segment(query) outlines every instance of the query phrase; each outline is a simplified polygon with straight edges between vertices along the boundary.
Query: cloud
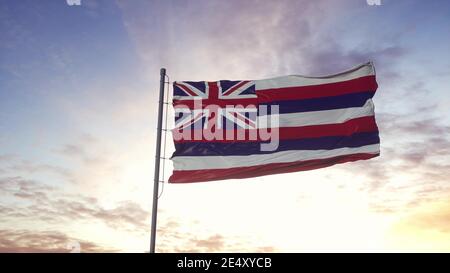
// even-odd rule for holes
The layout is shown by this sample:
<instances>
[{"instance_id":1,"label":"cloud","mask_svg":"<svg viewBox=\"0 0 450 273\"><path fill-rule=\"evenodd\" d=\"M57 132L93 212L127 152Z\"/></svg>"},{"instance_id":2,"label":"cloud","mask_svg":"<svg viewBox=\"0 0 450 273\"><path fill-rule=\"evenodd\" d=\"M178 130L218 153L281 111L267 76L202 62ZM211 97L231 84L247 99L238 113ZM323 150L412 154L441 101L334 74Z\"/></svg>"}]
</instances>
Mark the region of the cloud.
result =
<instances>
[{"instance_id":1,"label":"cloud","mask_svg":"<svg viewBox=\"0 0 450 273\"><path fill-rule=\"evenodd\" d=\"M43 174L43 173L55 175L60 178L64 178L64 180L69 182L73 181L73 173L66 168L59 166L51 164L43 163L27 160L21 160L18 156L10 154L0 155L0 165L2 168L2 173L7 173L15 175Z\"/></svg>"},{"instance_id":2,"label":"cloud","mask_svg":"<svg viewBox=\"0 0 450 273\"><path fill-rule=\"evenodd\" d=\"M443 198L430 200L429 202L420 204L413 207L405 214L399 217L397 221L392 226L388 235L393 249L402 250L406 249L409 251L430 251L434 252L439 251L450 251L450 245L450 191L447 189L446 194Z\"/></svg>"},{"instance_id":3,"label":"cloud","mask_svg":"<svg viewBox=\"0 0 450 273\"><path fill-rule=\"evenodd\" d=\"M211 252L220 250L221 248L222 250L225 245L225 238L219 234L215 234L217 235L213 235L206 239L196 239L192 240L192 244L196 246L199 249L203 249L207 252Z\"/></svg>"},{"instance_id":4,"label":"cloud","mask_svg":"<svg viewBox=\"0 0 450 273\"><path fill-rule=\"evenodd\" d=\"M357 177L363 177L362 181L361 190L371 194L371 208L378 212L391 212L410 209L437 199L445 198L445 194L450 188L447 182L450 175L450 164L446 161L450 153L450 127L438 118L432 118L420 119L421 114L411 115L390 114L382 116L378 119L381 135L381 154L380 158L340 166L340 168L347 171Z\"/></svg>"},{"instance_id":5,"label":"cloud","mask_svg":"<svg viewBox=\"0 0 450 273\"><path fill-rule=\"evenodd\" d=\"M39 184L31 180L24 179L19 176L15 176L17 177L12 177L0 178L0 193L9 194L23 194L28 195L33 198L42 194L46 195L46 193L54 190L55 188L51 186L43 184Z\"/></svg>"},{"instance_id":6,"label":"cloud","mask_svg":"<svg viewBox=\"0 0 450 273\"><path fill-rule=\"evenodd\" d=\"M150 209L143 207L134 200L122 200L106 199L102 197L98 199L86 194L73 190L75 186L53 186L34 179L26 179L20 176L13 177L0 177L0 225L0 229L11 231L25 229L29 230L33 234L42 230L57 231L69 234L73 237L89 241L106 248L112 248L122 251L140 252L148 246L144 243L148 240L150 229ZM43 251L62 251L64 248L50 246L48 250L43 249ZM28 251L22 243L23 248L16 251ZM110 241L111 236L121 239ZM97 235L92 235L92 230L94 230ZM40 247L35 250L40 251Z\"/></svg>"},{"instance_id":7,"label":"cloud","mask_svg":"<svg viewBox=\"0 0 450 273\"><path fill-rule=\"evenodd\" d=\"M110 137L94 137L90 135L77 136L73 141L68 141L63 145L52 149L53 155L76 171L71 179L72 184L76 186L78 191L87 191L93 196L101 198L105 194L114 192L119 196L128 193L142 181L136 179L136 171L133 169L134 173L130 173L131 179L126 172L131 168L137 168L136 167L134 150L131 150L136 146L126 145L117 145L118 142ZM137 150L143 154L142 145ZM144 163L138 162L143 165Z\"/></svg>"},{"instance_id":8,"label":"cloud","mask_svg":"<svg viewBox=\"0 0 450 273\"><path fill-rule=\"evenodd\" d=\"M68 143L59 149L53 150L57 153L67 158L72 159L78 160L87 165L96 164L101 164L107 162L108 155L99 139L88 134L85 134L77 138L77 140L71 143Z\"/></svg>"},{"instance_id":9,"label":"cloud","mask_svg":"<svg viewBox=\"0 0 450 273\"><path fill-rule=\"evenodd\" d=\"M419 113L402 115L398 114L396 115L392 114L384 116L385 114L378 116L383 121L379 123L381 124L383 130L390 134L394 135L401 134L410 134L415 136L419 135L434 136L443 136L450 134L450 126L442 123L441 118L433 117L428 118L421 115L425 112L422 108L420 112ZM434 106L429 107L434 109Z\"/></svg>"},{"instance_id":10,"label":"cloud","mask_svg":"<svg viewBox=\"0 0 450 273\"><path fill-rule=\"evenodd\" d=\"M25 221L38 221L48 224L59 224L77 221L81 223L98 222L103 223L108 227L133 233L142 234L148 232L148 226L149 212L145 210L139 205L131 201L117 202L113 208L105 208L101 206L97 199L84 195L71 193L67 193L58 188L44 185L32 180L27 180L20 177L8 177L0 179L0 196L18 201L15 205L11 206L0 203L0 215L4 223L18 220Z\"/></svg>"},{"instance_id":11,"label":"cloud","mask_svg":"<svg viewBox=\"0 0 450 273\"><path fill-rule=\"evenodd\" d=\"M66 181L71 181L73 177L73 176L72 172L65 168L58 166L47 164L37 164L27 160L22 160L22 161L15 163L11 164L8 168L9 172L20 173L25 173L29 174L40 173L50 173L55 174L66 179Z\"/></svg>"},{"instance_id":12,"label":"cloud","mask_svg":"<svg viewBox=\"0 0 450 273\"><path fill-rule=\"evenodd\" d=\"M169 2L163 4L141 1L132 3L119 2L127 29L143 59L166 65L170 74L182 79L186 78L207 80L225 76L232 78L272 76L282 73L291 73L300 66L304 72L306 56L313 50L318 48L314 44L314 38L322 32L321 27L333 17L339 9L345 9L344 5L328 1L281 1L277 2L255 1L212 1L205 3L198 2L189 4ZM154 44L154 37L158 37L158 43Z\"/></svg>"},{"instance_id":13,"label":"cloud","mask_svg":"<svg viewBox=\"0 0 450 273\"><path fill-rule=\"evenodd\" d=\"M234 235L228 235L202 231L198 226L199 222L181 223L164 215L158 224L157 237L157 252L186 252L195 253L216 252L277 252L276 248L272 246L264 245L259 244L255 238L251 238ZM187 225L190 229L184 229Z\"/></svg>"},{"instance_id":14,"label":"cloud","mask_svg":"<svg viewBox=\"0 0 450 273\"><path fill-rule=\"evenodd\" d=\"M16 158L14 155L8 154L3 154L5 155L0 155L0 162L8 162Z\"/></svg>"},{"instance_id":15,"label":"cloud","mask_svg":"<svg viewBox=\"0 0 450 273\"><path fill-rule=\"evenodd\" d=\"M350 68L358 64L364 63L368 61L374 61L376 66L382 68L384 68L377 72L382 72L383 80L386 80L386 75L394 75L399 76L391 68L395 62L406 55L408 51L405 48L397 46L380 46L372 50L355 48L351 49L346 49L337 42L330 42L327 47L321 50L318 50L314 48L308 48L305 57L308 61L306 62L312 65L310 69L312 75L324 75L336 73Z\"/></svg>"},{"instance_id":16,"label":"cloud","mask_svg":"<svg viewBox=\"0 0 450 273\"><path fill-rule=\"evenodd\" d=\"M440 232L448 233L450 239L450 204L444 204L435 205L434 207L426 209L421 209L423 210L415 213L416 214L411 215L407 222L412 226L422 229L436 230Z\"/></svg>"},{"instance_id":17,"label":"cloud","mask_svg":"<svg viewBox=\"0 0 450 273\"><path fill-rule=\"evenodd\" d=\"M44 231L22 230L10 230L0 229L0 253L44 253L48 252L57 253L67 253L71 251L71 246L75 246L79 244L80 248L80 252L117 252L117 250L103 247L92 242L76 239L58 231Z\"/></svg>"},{"instance_id":18,"label":"cloud","mask_svg":"<svg viewBox=\"0 0 450 273\"><path fill-rule=\"evenodd\" d=\"M94 155L91 150L91 152L88 151L87 145L79 144L66 144L59 150L57 150L57 152L67 158L80 161L81 162L86 165L93 164L101 164L106 162L107 158L104 156Z\"/></svg>"},{"instance_id":19,"label":"cloud","mask_svg":"<svg viewBox=\"0 0 450 273\"><path fill-rule=\"evenodd\" d=\"M64 155L71 156L80 156L84 158L86 153L84 149L80 146L79 146L72 144L67 144L61 149L60 153Z\"/></svg>"}]
</instances>

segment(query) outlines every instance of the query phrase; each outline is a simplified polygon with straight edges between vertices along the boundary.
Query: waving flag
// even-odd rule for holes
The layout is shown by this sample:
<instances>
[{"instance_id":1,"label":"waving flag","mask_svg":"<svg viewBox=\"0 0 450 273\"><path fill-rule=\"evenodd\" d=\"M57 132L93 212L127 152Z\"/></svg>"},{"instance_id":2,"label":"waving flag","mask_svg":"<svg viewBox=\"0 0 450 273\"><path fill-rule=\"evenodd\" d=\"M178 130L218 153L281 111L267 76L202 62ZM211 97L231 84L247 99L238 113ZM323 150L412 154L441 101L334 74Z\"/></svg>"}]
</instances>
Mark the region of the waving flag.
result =
<instances>
[{"instance_id":1,"label":"waving flag","mask_svg":"<svg viewBox=\"0 0 450 273\"><path fill-rule=\"evenodd\" d=\"M340 163L373 158L379 155L379 136L374 114L374 106L372 100L377 88L374 65L367 63L341 73L324 77L286 76L261 80L202 82L175 82L173 88L174 92L175 126L173 132L175 151L171 159L174 164L174 171L168 182L183 183L255 177L265 175L309 170L326 167Z\"/></svg>"}]
</instances>

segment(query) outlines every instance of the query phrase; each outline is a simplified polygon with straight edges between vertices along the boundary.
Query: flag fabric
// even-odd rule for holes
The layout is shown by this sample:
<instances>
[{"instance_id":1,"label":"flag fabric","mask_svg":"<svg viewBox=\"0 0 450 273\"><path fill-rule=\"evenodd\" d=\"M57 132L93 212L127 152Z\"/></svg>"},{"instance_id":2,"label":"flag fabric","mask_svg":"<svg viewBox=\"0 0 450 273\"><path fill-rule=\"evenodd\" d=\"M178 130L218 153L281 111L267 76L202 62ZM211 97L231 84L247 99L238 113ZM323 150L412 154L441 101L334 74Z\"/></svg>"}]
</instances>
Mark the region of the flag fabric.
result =
<instances>
[{"instance_id":1,"label":"flag fabric","mask_svg":"<svg viewBox=\"0 0 450 273\"><path fill-rule=\"evenodd\" d=\"M202 81L178 81L173 83L173 104L175 111L175 127L172 131L175 145L175 151L171 158L174 166L173 174L169 179L169 183L184 183L231 179L247 178L273 174L303 171L326 167L340 163L369 159L378 156L380 152L380 139L375 119L374 106L372 99L378 87L374 65L370 62L338 74L321 77L310 77L293 75L261 80L219 81L212 82Z\"/></svg>"}]
</instances>

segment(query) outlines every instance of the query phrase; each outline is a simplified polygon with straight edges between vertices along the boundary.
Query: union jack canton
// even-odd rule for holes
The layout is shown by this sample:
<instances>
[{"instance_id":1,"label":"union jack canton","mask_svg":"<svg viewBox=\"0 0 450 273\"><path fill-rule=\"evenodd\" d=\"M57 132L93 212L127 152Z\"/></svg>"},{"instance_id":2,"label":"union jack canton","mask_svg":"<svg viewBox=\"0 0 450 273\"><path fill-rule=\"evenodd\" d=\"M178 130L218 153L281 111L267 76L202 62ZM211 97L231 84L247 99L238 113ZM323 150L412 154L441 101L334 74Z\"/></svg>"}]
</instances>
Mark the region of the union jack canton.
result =
<instances>
[{"instance_id":1,"label":"union jack canton","mask_svg":"<svg viewBox=\"0 0 450 273\"><path fill-rule=\"evenodd\" d=\"M213 129L208 127L214 126L217 129L253 129L257 128L257 96L255 90L255 83L252 81L235 81L224 80L215 82L205 82L179 81L174 83L173 99L173 103L175 111L175 129L190 130L199 128L206 129Z\"/></svg>"}]
</instances>

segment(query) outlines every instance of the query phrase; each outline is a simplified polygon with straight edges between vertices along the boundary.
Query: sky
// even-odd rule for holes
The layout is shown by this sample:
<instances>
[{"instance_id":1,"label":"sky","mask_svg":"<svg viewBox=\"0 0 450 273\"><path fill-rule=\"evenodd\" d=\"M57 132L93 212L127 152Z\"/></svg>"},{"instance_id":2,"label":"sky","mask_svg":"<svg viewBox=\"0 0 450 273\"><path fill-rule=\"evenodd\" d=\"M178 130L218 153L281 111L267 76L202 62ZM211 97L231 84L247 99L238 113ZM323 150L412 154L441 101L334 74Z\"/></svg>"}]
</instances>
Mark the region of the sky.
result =
<instances>
[{"instance_id":1,"label":"sky","mask_svg":"<svg viewBox=\"0 0 450 273\"><path fill-rule=\"evenodd\" d=\"M366 0L327 1L211 0L160 1L81 0L81 5L70 5L64 0L0 0L0 235L0 252L149 252L159 75L159 68L166 67L170 81L185 80L261 79L292 74L318 76L336 73L368 61L374 61L379 87L374 99L381 141L381 155L375 159L344 164L317 170L247 179L188 184L160 184L156 251L164 252L450 252L450 60L448 53L450 42L450 1L380 0L381 5L369 5ZM167 180L172 170L172 162L166 161L163 180ZM174 149L168 134L165 154L168 158ZM168 128L173 127L173 114L170 108Z\"/></svg>"}]
</instances>

